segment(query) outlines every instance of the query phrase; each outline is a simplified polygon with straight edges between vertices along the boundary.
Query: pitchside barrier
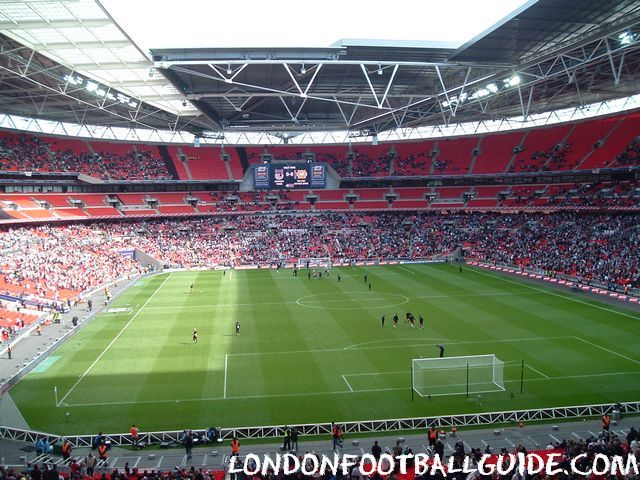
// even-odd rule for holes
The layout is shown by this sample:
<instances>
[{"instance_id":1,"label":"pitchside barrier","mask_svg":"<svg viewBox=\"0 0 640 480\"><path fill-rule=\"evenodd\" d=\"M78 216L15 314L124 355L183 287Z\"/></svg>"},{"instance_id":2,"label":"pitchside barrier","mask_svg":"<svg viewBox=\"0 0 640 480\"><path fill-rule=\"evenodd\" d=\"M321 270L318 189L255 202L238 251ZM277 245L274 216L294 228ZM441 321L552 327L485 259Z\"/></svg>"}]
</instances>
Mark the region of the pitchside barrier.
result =
<instances>
[{"instance_id":1,"label":"pitchside barrier","mask_svg":"<svg viewBox=\"0 0 640 480\"><path fill-rule=\"evenodd\" d=\"M637 305L640 301L640 289L636 288L631 288L625 293L624 288L619 285L611 288L609 286L596 282L586 284L574 277L567 275L549 276L546 271L528 268L523 268L512 265L497 263L489 263L481 261L467 261L468 265L490 270L517 275L551 283L569 288L570 287L578 291L607 296L623 302L629 302Z\"/></svg>"},{"instance_id":2,"label":"pitchside barrier","mask_svg":"<svg viewBox=\"0 0 640 480\"><path fill-rule=\"evenodd\" d=\"M369 433L414 430L424 430L432 426L443 429L454 427L485 426L497 424L517 424L521 422L598 417L613 411L614 407L611 403L590 405L468 414L428 417L348 422L341 423L344 432L353 436ZM95 434L74 436L62 436L41 432L5 427L0 427L0 438L15 440L33 444L40 438L46 439L52 445L66 438L75 447L90 447ZM231 428L218 428L222 439L229 440L234 437L241 439L256 439L283 438L286 429L293 425L268 426ZM180 444L183 430L173 431L139 433L139 441L148 445L156 445L173 442ZM301 437L316 436L331 436L333 426L329 423L296 425ZM102 435L106 440L110 441L112 446L132 446L131 434L122 433ZM619 403L621 415L640 415L640 401ZM200 438L206 437L207 429L192 430Z\"/></svg>"}]
</instances>

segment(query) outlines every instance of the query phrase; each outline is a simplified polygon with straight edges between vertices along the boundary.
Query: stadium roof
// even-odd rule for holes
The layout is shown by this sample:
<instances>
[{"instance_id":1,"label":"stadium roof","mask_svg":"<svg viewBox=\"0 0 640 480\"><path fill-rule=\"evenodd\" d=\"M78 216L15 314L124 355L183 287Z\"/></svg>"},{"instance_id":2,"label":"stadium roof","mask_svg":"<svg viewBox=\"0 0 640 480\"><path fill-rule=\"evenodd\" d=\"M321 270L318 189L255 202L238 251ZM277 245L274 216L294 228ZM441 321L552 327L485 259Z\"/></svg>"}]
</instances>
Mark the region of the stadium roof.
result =
<instances>
[{"instance_id":1,"label":"stadium roof","mask_svg":"<svg viewBox=\"0 0 640 480\"><path fill-rule=\"evenodd\" d=\"M365 136L394 129L532 115L537 113L633 95L640 91L640 4L632 0L531 0L468 43L418 42L379 40L342 40L328 47L192 48L153 49L149 58L97 0L27 0L23 2L0 0L0 113L86 124L204 132L265 131L278 135L320 130L346 130Z\"/></svg>"}]
</instances>

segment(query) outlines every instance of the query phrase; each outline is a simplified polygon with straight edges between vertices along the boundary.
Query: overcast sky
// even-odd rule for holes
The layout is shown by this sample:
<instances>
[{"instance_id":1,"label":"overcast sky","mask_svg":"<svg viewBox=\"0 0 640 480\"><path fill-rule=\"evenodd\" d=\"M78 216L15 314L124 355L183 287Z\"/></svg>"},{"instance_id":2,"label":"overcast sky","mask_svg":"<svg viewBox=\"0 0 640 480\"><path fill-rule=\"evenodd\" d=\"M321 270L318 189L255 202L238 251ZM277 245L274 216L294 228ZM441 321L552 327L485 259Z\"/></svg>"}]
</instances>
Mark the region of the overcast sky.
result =
<instances>
[{"instance_id":1,"label":"overcast sky","mask_svg":"<svg viewBox=\"0 0 640 480\"><path fill-rule=\"evenodd\" d=\"M264 1L222 0L193 0L171 1L147 0L101 0L104 6L121 26L146 53L150 48L193 47L325 47L343 38L415 41L444 41L462 44L482 32L525 3L527 0L492 0L488 2L476 0L358 0L319 0L311 2L300 0Z\"/></svg>"}]
</instances>

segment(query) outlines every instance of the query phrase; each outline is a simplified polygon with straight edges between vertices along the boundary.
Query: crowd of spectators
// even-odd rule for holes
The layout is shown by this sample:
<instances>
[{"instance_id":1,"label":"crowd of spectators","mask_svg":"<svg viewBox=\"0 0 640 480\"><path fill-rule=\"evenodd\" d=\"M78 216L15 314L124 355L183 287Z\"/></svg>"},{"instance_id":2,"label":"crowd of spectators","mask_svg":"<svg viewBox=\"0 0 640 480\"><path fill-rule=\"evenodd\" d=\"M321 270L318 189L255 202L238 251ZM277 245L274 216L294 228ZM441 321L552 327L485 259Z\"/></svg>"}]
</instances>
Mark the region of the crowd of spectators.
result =
<instances>
[{"instance_id":1,"label":"crowd of spectators","mask_svg":"<svg viewBox=\"0 0 640 480\"><path fill-rule=\"evenodd\" d=\"M426 151L409 152L406 156L397 156L394 160L393 167L394 165L394 175L397 176L420 175L429 175L432 159Z\"/></svg>"},{"instance_id":2,"label":"crowd of spectators","mask_svg":"<svg viewBox=\"0 0 640 480\"><path fill-rule=\"evenodd\" d=\"M88 146L69 148L69 141L58 146L47 139L27 134L5 134L0 137L0 170L42 172L61 172L82 173L106 180L170 180L174 179L158 152L151 147L141 147L135 152L133 146L127 151L125 146L119 144L110 151L91 151ZM462 175L468 172L472 162L471 155L467 158L431 157L431 152L421 151L421 144L417 143L404 154L393 153L394 147L387 145L346 148L316 147L313 152L317 161L329 163L342 178L358 177L389 176L391 171L397 176L453 173ZM519 153L509 168L509 173L566 170L576 166L567 164L568 154L572 153L572 143L566 142L536 150L530 153ZM608 163L610 167L637 166L640 160L640 137L636 137ZM275 158L296 161L305 161L309 148L281 149L274 153ZM251 150L247 156L249 163L261 162L260 153ZM76 140L78 145L82 144L82 140Z\"/></svg>"},{"instance_id":3,"label":"crowd of spectators","mask_svg":"<svg viewBox=\"0 0 640 480\"><path fill-rule=\"evenodd\" d=\"M162 159L148 150L131 151L119 153L109 152L75 152L68 148L57 149L40 138L32 135L11 135L0 137L0 170L35 172L81 173L99 178L103 180L130 180L134 181L149 180L172 180L173 178Z\"/></svg>"},{"instance_id":4,"label":"crowd of spectators","mask_svg":"<svg viewBox=\"0 0 640 480\"><path fill-rule=\"evenodd\" d=\"M80 292L96 288L104 283L139 271L139 264L132 259L119 254L116 249L120 244L107 237L98 229L80 225L45 226L9 229L0 232L0 250L2 254L0 261L0 290L4 293L32 296L38 298L64 300Z\"/></svg>"},{"instance_id":5,"label":"crowd of spectators","mask_svg":"<svg viewBox=\"0 0 640 480\"><path fill-rule=\"evenodd\" d=\"M558 144L545 150L537 150L533 152L528 156L523 156L517 157L509 168L509 172L525 172L554 171L565 170L566 162L566 154L570 153L572 148L571 142Z\"/></svg>"},{"instance_id":6,"label":"crowd of spectators","mask_svg":"<svg viewBox=\"0 0 640 480\"><path fill-rule=\"evenodd\" d=\"M14 228L0 231L0 250L3 254L0 264L0 289L6 292L31 293L40 298L64 299L117 278L138 273L141 267L130 256L121 254L137 249L150 255L165 265L184 268L253 265L265 266L296 262L299 258L330 257L335 261L443 258L461 248L468 258L555 272L602 284L640 286L640 216L633 214L608 215L567 213L506 215L486 213L445 214L397 212L364 215L346 213L219 216L193 219Z\"/></svg>"},{"instance_id":7,"label":"crowd of spectators","mask_svg":"<svg viewBox=\"0 0 640 480\"><path fill-rule=\"evenodd\" d=\"M568 188L556 193L549 198L548 204L558 206L574 205L604 207L614 207L634 206L638 204L638 199L634 194L633 190L637 188L636 184L632 182L620 182L615 184L589 183L575 184L572 188Z\"/></svg>"},{"instance_id":8,"label":"crowd of spectators","mask_svg":"<svg viewBox=\"0 0 640 480\"><path fill-rule=\"evenodd\" d=\"M463 473L449 472L444 476L444 471L432 468L424 475L414 474L414 451L408 446L403 446L399 440L393 448L387 451L394 460L393 466L390 470L389 459L381 456L382 450L375 441L371 449L371 456L381 462L381 468L392 473L383 477L378 473L366 476L359 468L361 458L355 458L352 466L344 472L339 468L335 476L327 470L324 477L316 475L312 478L343 480L381 480L385 478L391 480L441 480L445 478L475 480L540 480L552 478L556 480L576 480L581 478L629 480L639 478L632 470L626 475L619 473L613 476L592 474L584 475L572 471L572 461L579 471L585 472L595 467L599 469L606 468L606 464L596 458L607 458L610 469L615 456L621 457L622 465L634 465L629 461L631 456L637 458L640 454L640 437L636 428L632 427L623 435L607 431L591 435L585 439L565 439L552 441L540 450L529 451L523 444L518 444L509 449L493 450L486 441L482 447L474 447L460 439L456 441L451 450L447 451L442 441L438 438L431 447L430 455L439 455L446 471L450 464L461 472L463 468L473 471ZM210 480L222 479L226 473L222 470L210 470L202 467L184 466L166 470L158 469L140 469L127 463L124 467L111 469L98 463L90 452L86 457L73 456L59 468L55 463L44 462L42 466L28 463L21 469L0 466L0 479L5 480ZM484 476L477 470L483 455L490 455L487 465L496 463L501 455L534 453L543 459L549 452L557 456L554 460L558 462L553 468L560 471L552 477L545 476L545 472L537 473L526 471L521 475L516 465L508 466L509 460L505 459L504 472ZM301 473L288 477L268 470L248 477L243 472L233 475L239 480L272 480L290 478L306 478ZM304 457L315 456L320 465L319 453L306 451L304 455L300 451L297 455L301 463L311 461ZM407 472L401 472L401 455L405 455ZM312 470L312 464L305 464L308 470Z\"/></svg>"},{"instance_id":9,"label":"crowd of spectators","mask_svg":"<svg viewBox=\"0 0 640 480\"><path fill-rule=\"evenodd\" d=\"M622 166L636 166L640 164L640 136L637 136L628 144L624 151L617 155L615 160L612 164L611 167Z\"/></svg>"}]
</instances>

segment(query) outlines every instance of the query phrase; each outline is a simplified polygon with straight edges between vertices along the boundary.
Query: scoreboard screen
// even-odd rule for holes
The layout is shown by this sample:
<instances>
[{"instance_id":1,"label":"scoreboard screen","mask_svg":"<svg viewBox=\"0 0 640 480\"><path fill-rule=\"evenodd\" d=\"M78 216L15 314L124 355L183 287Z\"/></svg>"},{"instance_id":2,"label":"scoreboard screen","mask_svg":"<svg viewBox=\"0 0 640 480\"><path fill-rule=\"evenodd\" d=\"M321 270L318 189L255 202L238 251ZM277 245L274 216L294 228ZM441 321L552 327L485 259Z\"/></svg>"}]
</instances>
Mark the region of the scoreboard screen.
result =
<instances>
[{"instance_id":1,"label":"scoreboard screen","mask_svg":"<svg viewBox=\"0 0 640 480\"><path fill-rule=\"evenodd\" d=\"M253 169L254 181L254 189L260 189L284 190L297 189L326 188L326 166L322 163L271 163L265 164L254 165Z\"/></svg>"}]
</instances>

